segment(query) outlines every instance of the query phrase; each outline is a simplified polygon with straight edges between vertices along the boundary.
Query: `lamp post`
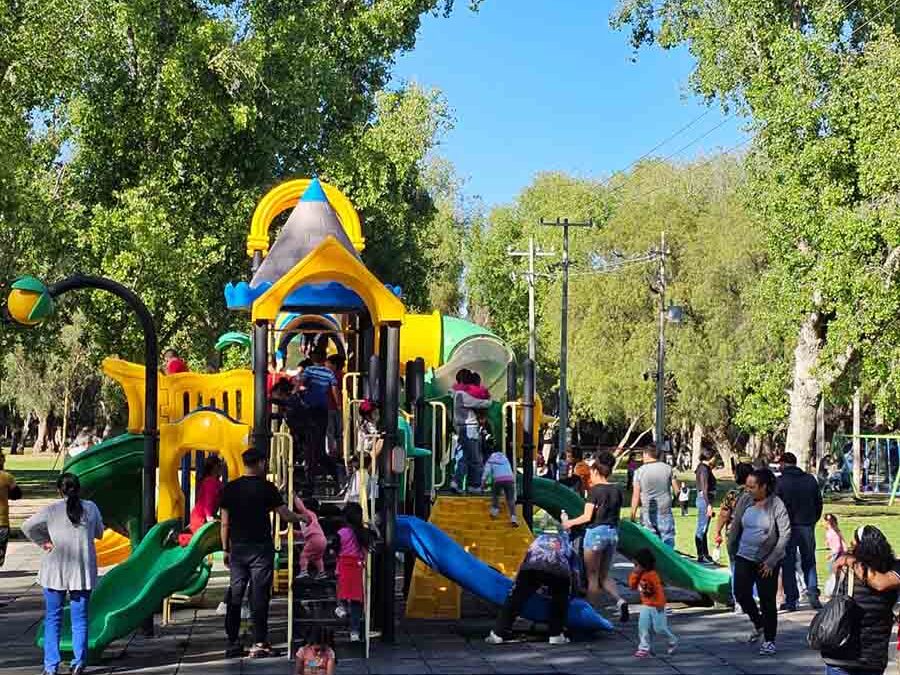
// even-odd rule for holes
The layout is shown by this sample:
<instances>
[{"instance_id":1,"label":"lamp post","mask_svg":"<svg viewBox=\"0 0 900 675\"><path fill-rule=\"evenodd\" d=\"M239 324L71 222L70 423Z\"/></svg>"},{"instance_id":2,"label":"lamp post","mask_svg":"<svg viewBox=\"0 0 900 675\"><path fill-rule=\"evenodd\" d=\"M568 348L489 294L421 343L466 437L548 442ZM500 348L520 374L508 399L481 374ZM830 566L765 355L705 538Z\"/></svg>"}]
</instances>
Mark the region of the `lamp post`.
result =
<instances>
[{"instance_id":1,"label":"lamp post","mask_svg":"<svg viewBox=\"0 0 900 675\"><path fill-rule=\"evenodd\" d=\"M49 317L54 308L54 299L71 290L90 289L107 291L123 300L136 314L144 334L145 368L143 482L141 539L156 523L156 473L158 462L158 441L159 437L157 412L158 380L158 338L152 315L140 298L128 288L119 283L104 277L76 274L46 287L40 280L30 276L21 277L13 283L7 301L7 314L15 322L25 326L34 326Z\"/></svg>"},{"instance_id":2,"label":"lamp post","mask_svg":"<svg viewBox=\"0 0 900 675\"><path fill-rule=\"evenodd\" d=\"M660 459L664 457L665 447L665 361L666 353L665 328L667 321L676 324L681 323L683 316L683 309L679 306L670 304L666 306L666 293L667 285L666 260L670 252L666 245L665 232L661 236L660 248L654 253L658 263L658 271L657 284L653 289L659 298L658 309L658 335L656 381L655 420L655 431L657 451Z\"/></svg>"}]
</instances>

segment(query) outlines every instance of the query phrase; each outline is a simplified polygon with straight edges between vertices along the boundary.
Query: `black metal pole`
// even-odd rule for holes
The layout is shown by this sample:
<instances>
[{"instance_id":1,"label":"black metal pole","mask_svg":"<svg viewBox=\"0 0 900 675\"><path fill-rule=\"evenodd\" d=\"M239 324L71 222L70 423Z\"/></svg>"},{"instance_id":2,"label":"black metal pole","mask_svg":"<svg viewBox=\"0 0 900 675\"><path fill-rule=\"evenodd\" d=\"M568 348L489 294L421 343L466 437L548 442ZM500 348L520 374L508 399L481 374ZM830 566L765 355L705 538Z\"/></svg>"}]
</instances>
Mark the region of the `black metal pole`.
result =
<instances>
[{"instance_id":1,"label":"black metal pole","mask_svg":"<svg viewBox=\"0 0 900 675\"><path fill-rule=\"evenodd\" d=\"M367 397L371 400L377 403L381 403L382 399L380 371L381 373L381 358L375 354L371 354L368 360L368 370L366 379L367 385Z\"/></svg>"},{"instance_id":2,"label":"black metal pole","mask_svg":"<svg viewBox=\"0 0 900 675\"><path fill-rule=\"evenodd\" d=\"M507 442L506 447L503 449L512 465L515 466L516 440L512 433L514 420L515 410L508 409L503 421L505 425ZM517 368L515 360L511 360L507 365L506 402L517 401Z\"/></svg>"},{"instance_id":3,"label":"black metal pole","mask_svg":"<svg viewBox=\"0 0 900 675\"><path fill-rule=\"evenodd\" d=\"M370 389L371 377L370 359L374 354L374 330L370 315L366 314L359 317L359 347L360 351L359 360L359 367L366 376L361 379L361 390L360 394L365 398L370 399L374 399L375 397Z\"/></svg>"},{"instance_id":4,"label":"black metal pole","mask_svg":"<svg viewBox=\"0 0 900 675\"><path fill-rule=\"evenodd\" d=\"M418 448L426 448L426 420L427 408L424 390L425 361L420 357L413 361L414 367L412 378L408 369L407 372L407 386L414 391L413 410L415 414L415 420L413 444ZM428 519L429 504L426 496L431 487L427 482L429 476L425 456L414 459L414 515L424 520ZM430 460L434 461L433 454Z\"/></svg>"},{"instance_id":5,"label":"black metal pole","mask_svg":"<svg viewBox=\"0 0 900 675\"><path fill-rule=\"evenodd\" d=\"M521 501L523 508L523 517L530 529L532 525L533 511L532 489L534 466L534 440L533 436L534 420L535 385L535 371L534 362L530 359L525 359L523 366L524 391L523 396L523 492Z\"/></svg>"},{"instance_id":6,"label":"black metal pole","mask_svg":"<svg viewBox=\"0 0 900 675\"><path fill-rule=\"evenodd\" d=\"M395 532L397 509L398 483L392 467L393 450L397 443L397 418L399 407L399 347L400 323L390 323L383 330L385 335L383 352L385 369L383 414L384 448L381 455L382 505L382 525L384 536L384 545L382 569L383 605L383 616L382 627L384 643L393 644L395 640L394 610L395 572Z\"/></svg>"},{"instance_id":7,"label":"black metal pole","mask_svg":"<svg viewBox=\"0 0 900 675\"><path fill-rule=\"evenodd\" d=\"M267 394L268 374L268 321L257 321L254 326L253 335L253 358L254 392L254 448L268 458L271 435L270 424L270 407Z\"/></svg>"},{"instance_id":8,"label":"black metal pole","mask_svg":"<svg viewBox=\"0 0 900 675\"><path fill-rule=\"evenodd\" d=\"M51 297L57 297L70 290L85 289L94 289L107 291L124 300L137 316L144 334L145 368L145 390L143 471L142 516L142 538L156 523L156 472L158 464L158 359L159 351L156 327L150 311L137 295L121 284L107 278L76 274L48 287L48 291Z\"/></svg>"}]
</instances>

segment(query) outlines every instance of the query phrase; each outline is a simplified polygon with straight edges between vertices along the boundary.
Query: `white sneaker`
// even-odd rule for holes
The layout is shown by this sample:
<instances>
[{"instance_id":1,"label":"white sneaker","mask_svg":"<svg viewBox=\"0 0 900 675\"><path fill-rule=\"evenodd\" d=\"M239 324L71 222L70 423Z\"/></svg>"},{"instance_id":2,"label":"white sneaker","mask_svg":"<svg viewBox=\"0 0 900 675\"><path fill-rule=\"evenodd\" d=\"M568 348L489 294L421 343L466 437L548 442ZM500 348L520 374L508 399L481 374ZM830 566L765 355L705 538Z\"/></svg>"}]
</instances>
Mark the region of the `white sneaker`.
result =
<instances>
[{"instance_id":1,"label":"white sneaker","mask_svg":"<svg viewBox=\"0 0 900 675\"><path fill-rule=\"evenodd\" d=\"M762 636L762 629L754 628L748 636L746 641L751 644L759 641Z\"/></svg>"},{"instance_id":2,"label":"white sneaker","mask_svg":"<svg viewBox=\"0 0 900 675\"><path fill-rule=\"evenodd\" d=\"M227 604L223 602L220 602L217 607L216 610L216 614L220 616L224 616L227 612Z\"/></svg>"},{"instance_id":3,"label":"white sneaker","mask_svg":"<svg viewBox=\"0 0 900 675\"><path fill-rule=\"evenodd\" d=\"M519 523L517 517L514 513L510 518L510 524L514 527L518 527Z\"/></svg>"},{"instance_id":4,"label":"white sneaker","mask_svg":"<svg viewBox=\"0 0 900 675\"><path fill-rule=\"evenodd\" d=\"M361 638L360 633L355 631L351 631L350 634L350 642L353 643L357 643L361 641Z\"/></svg>"},{"instance_id":5,"label":"white sneaker","mask_svg":"<svg viewBox=\"0 0 900 675\"><path fill-rule=\"evenodd\" d=\"M775 655L777 651L774 642L766 641L761 644L759 651L760 656L771 656Z\"/></svg>"},{"instance_id":6,"label":"white sneaker","mask_svg":"<svg viewBox=\"0 0 900 675\"><path fill-rule=\"evenodd\" d=\"M241 612L241 620L247 620L251 618L251 611L249 607L250 606L242 605Z\"/></svg>"},{"instance_id":7,"label":"white sneaker","mask_svg":"<svg viewBox=\"0 0 900 675\"><path fill-rule=\"evenodd\" d=\"M491 519L492 518L497 518L499 514L499 509L497 508L491 507L489 512L490 512Z\"/></svg>"},{"instance_id":8,"label":"white sneaker","mask_svg":"<svg viewBox=\"0 0 900 675\"><path fill-rule=\"evenodd\" d=\"M505 640L500 636L498 635L492 630L489 635L485 638L485 642L489 644L502 644Z\"/></svg>"},{"instance_id":9,"label":"white sneaker","mask_svg":"<svg viewBox=\"0 0 900 675\"><path fill-rule=\"evenodd\" d=\"M341 619L345 618L348 614L347 610L341 605L339 605L335 608L334 613L337 618Z\"/></svg>"},{"instance_id":10,"label":"white sneaker","mask_svg":"<svg viewBox=\"0 0 900 675\"><path fill-rule=\"evenodd\" d=\"M567 644L571 641L568 637L563 634L558 634L560 635L551 636L548 641L550 645L562 645Z\"/></svg>"}]
</instances>

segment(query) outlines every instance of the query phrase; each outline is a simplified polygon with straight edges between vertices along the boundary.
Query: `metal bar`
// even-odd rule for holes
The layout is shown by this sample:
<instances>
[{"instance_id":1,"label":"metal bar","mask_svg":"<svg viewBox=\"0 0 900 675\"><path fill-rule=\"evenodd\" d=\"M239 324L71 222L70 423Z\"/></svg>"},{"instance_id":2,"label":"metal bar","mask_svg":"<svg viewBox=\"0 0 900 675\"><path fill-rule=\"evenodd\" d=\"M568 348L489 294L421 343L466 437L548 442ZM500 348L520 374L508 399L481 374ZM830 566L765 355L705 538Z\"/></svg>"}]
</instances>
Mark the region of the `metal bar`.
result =
<instances>
[{"instance_id":1,"label":"metal bar","mask_svg":"<svg viewBox=\"0 0 900 675\"><path fill-rule=\"evenodd\" d=\"M448 413L446 405L440 401L430 401L428 402L432 409L432 486L431 495L432 501L435 499L438 488L442 488L445 484L447 479L446 465L449 460L447 456L447 421ZM441 429L440 444L441 450L439 456L437 453L437 411L440 410ZM436 484L436 466L440 462L442 478L440 482ZM438 463L437 459L438 455L440 459Z\"/></svg>"},{"instance_id":2,"label":"metal bar","mask_svg":"<svg viewBox=\"0 0 900 675\"><path fill-rule=\"evenodd\" d=\"M270 427L270 407L267 395L268 373L268 322L259 320L254 326L253 337L253 362L254 388L254 446L258 452L267 457L269 453L271 432Z\"/></svg>"},{"instance_id":3,"label":"metal bar","mask_svg":"<svg viewBox=\"0 0 900 675\"><path fill-rule=\"evenodd\" d=\"M384 445L381 456L382 462L382 524L384 539L384 547L382 561L383 620L382 624L383 640L386 644L393 644L395 640L395 601L394 597L395 585L395 533L397 509L398 484L392 468L392 463L394 448L397 444L397 418L399 407L399 372L400 324L392 323L386 326L383 331L384 378L383 382L384 396L382 421L384 436Z\"/></svg>"},{"instance_id":4,"label":"metal bar","mask_svg":"<svg viewBox=\"0 0 900 675\"><path fill-rule=\"evenodd\" d=\"M533 516L532 489L534 466L534 441L533 437L534 419L535 375L534 362L530 359L526 359L523 365L524 392L523 401L523 481L522 499L523 517L528 527L532 528Z\"/></svg>"},{"instance_id":5,"label":"metal bar","mask_svg":"<svg viewBox=\"0 0 900 675\"><path fill-rule=\"evenodd\" d=\"M659 259L658 281L659 285L658 349L657 358L656 401L656 417L655 421L656 443L659 459L663 461L665 445L665 356L666 349L665 340L665 301L666 283L665 260L665 236L664 232L661 236L661 248Z\"/></svg>"}]
</instances>

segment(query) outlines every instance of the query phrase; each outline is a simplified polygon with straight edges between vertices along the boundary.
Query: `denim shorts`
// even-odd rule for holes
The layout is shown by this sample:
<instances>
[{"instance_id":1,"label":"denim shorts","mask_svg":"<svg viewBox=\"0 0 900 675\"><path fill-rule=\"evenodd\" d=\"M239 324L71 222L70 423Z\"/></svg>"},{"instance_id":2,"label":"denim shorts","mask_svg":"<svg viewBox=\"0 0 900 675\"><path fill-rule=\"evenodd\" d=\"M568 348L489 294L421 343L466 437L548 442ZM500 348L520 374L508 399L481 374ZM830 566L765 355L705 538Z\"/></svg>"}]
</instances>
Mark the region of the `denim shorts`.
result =
<instances>
[{"instance_id":1,"label":"denim shorts","mask_svg":"<svg viewBox=\"0 0 900 675\"><path fill-rule=\"evenodd\" d=\"M618 533L617 528L609 525L598 525L587 529L584 539L584 549L596 552L603 552L610 548L614 552L618 544Z\"/></svg>"}]
</instances>

